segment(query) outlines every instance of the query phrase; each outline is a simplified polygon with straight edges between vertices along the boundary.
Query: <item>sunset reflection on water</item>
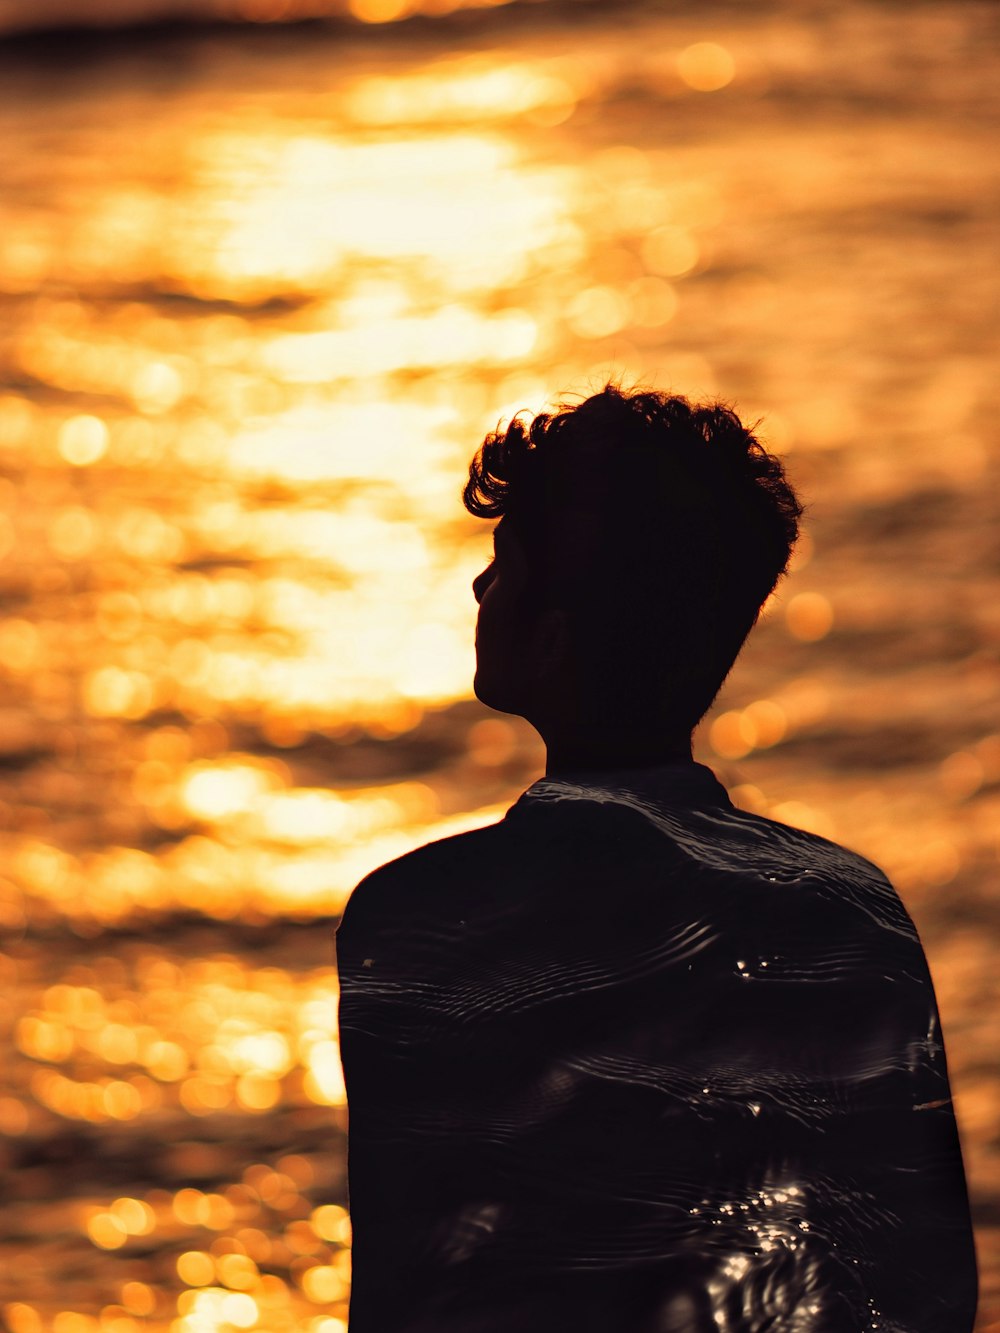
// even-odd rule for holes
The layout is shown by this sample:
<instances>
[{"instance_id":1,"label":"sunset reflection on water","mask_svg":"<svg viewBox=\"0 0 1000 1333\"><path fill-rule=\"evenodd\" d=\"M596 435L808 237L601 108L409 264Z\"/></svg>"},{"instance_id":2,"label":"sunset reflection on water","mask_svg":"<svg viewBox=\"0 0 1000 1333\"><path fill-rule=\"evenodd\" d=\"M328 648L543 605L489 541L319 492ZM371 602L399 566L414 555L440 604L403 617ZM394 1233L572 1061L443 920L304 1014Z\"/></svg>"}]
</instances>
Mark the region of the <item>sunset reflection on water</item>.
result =
<instances>
[{"instance_id":1,"label":"sunset reflection on water","mask_svg":"<svg viewBox=\"0 0 1000 1333\"><path fill-rule=\"evenodd\" d=\"M721 393L783 454L810 505L807 536L732 680L699 733L697 751L745 806L847 843L886 869L921 927L938 988L977 1216L986 1327L1000 1326L1000 1179L995 952L1000 754L994 659L1000 602L984 554L995 515L986 424L996 419L992 231L981 203L996 173L986 149L998 86L977 5L925 5L901 26L876 3L806 20L769 8L726 18L589 10L587 22L502 17L429 34L323 32L142 37L71 69L5 52L6 221L0 242L0 577L7 598L0 626L0 975L3 979L0 1151L7 1194L0 1240L0 1304L12 1333L205 1333L233 1328L345 1333L350 1274L332 924L363 873L425 840L496 820L540 770L542 751L530 729L473 701L473 580L487 557L490 529L467 518L458 499L471 451L499 418L592 390L618 373L695 396Z\"/></svg>"}]
</instances>

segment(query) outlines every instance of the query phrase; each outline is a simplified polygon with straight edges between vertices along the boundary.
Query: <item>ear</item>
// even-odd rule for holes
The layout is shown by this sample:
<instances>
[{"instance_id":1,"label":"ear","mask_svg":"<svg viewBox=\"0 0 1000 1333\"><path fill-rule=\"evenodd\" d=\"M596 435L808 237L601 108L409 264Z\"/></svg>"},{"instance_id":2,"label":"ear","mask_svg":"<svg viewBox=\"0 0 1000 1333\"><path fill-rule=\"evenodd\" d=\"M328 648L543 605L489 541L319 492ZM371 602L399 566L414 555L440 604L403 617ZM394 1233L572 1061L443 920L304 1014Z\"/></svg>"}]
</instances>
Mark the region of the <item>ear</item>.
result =
<instances>
[{"instance_id":1,"label":"ear","mask_svg":"<svg viewBox=\"0 0 1000 1333\"><path fill-rule=\"evenodd\" d=\"M567 613L560 609L551 608L543 611L539 616L532 635L534 676L540 678L560 673L564 668L569 649L569 621Z\"/></svg>"}]
</instances>

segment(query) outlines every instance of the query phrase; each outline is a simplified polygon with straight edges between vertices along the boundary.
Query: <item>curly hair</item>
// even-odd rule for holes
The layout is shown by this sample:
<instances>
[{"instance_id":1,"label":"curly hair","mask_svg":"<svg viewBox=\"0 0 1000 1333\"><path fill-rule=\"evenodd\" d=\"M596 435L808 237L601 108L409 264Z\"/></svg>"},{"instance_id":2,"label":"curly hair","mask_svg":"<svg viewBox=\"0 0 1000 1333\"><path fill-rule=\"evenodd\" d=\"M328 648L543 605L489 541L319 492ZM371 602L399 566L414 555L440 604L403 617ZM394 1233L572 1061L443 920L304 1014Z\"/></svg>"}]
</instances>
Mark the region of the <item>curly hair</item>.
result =
<instances>
[{"instance_id":1,"label":"curly hair","mask_svg":"<svg viewBox=\"0 0 1000 1333\"><path fill-rule=\"evenodd\" d=\"M614 701L673 729L692 730L716 697L765 601L786 569L804 511L778 458L769 453L731 408L720 403L694 404L684 397L653 391L629 392L612 383L575 406L537 415L526 425L519 416L486 437L471 463L462 501L470 513L481 518L506 518L519 535L535 574L532 603L560 606L569 613L578 672L590 684L593 703Z\"/></svg>"}]
</instances>

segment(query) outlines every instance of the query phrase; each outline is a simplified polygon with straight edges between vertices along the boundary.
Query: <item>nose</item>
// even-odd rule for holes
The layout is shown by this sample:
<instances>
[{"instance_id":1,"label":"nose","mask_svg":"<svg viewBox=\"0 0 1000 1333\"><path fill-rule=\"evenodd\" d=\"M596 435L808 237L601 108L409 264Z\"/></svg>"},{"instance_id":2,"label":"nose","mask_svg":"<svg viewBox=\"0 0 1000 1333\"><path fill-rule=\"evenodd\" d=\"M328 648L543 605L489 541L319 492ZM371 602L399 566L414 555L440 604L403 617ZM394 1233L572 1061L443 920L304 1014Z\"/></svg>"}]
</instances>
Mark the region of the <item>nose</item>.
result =
<instances>
[{"instance_id":1,"label":"nose","mask_svg":"<svg viewBox=\"0 0 1000 1333\"><path fill-rule=\"evenodd\" d=\"M482 598L493 579L494 575L492 562L488 567L481 572L473 581L472 588L477 603L481 603Z\"/></svg>"}]
</instances>

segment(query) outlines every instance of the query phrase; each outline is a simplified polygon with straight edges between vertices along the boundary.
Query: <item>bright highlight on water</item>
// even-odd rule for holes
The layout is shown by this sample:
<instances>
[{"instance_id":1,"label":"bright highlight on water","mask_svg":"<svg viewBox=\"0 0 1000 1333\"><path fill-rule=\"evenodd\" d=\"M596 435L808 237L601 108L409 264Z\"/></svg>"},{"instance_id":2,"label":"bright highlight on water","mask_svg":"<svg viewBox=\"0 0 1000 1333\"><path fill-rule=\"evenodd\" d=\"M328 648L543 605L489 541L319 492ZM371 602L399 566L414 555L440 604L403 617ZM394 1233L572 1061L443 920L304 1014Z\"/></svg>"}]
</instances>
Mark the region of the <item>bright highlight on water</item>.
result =
<instances>
[{"instance_id":1,"label":"bright highlight on water","mask_svg":"<svg viewBox=\"0 0 1000 1333\"><path fill-rule=\"evenodd\" d=\"M995 957L1000 741L995 698L996 585L984 556L996 525L989 433L996 416L994 235L988 214L998 82L982 9L962 3L900 14L868 0L811 20L783 7L719 15L508 7L428 32L375 5L369 29L286 31L278 4L243 16L275 25L228 35L180 32L56 62L9 47L4 59L5 218L0 239L0 581L0 913L4 1059L0 1109L5 1228L0 1236L0 1308L13 1333L191 1333L233 1327L344 1333L350 1275L331 925L361 874L433 836L492 822L540 770L534 737L471 699L475 607L468 590L489 542L458 501L470 449L499 418L624 372L688 394L729 396L780 453L814 507L797 564L698 740L740 806L845 843L885 867L919 925L936 981L978 1227L984 1318L1000 1320Z\"/></svg>"}]
</instances>

